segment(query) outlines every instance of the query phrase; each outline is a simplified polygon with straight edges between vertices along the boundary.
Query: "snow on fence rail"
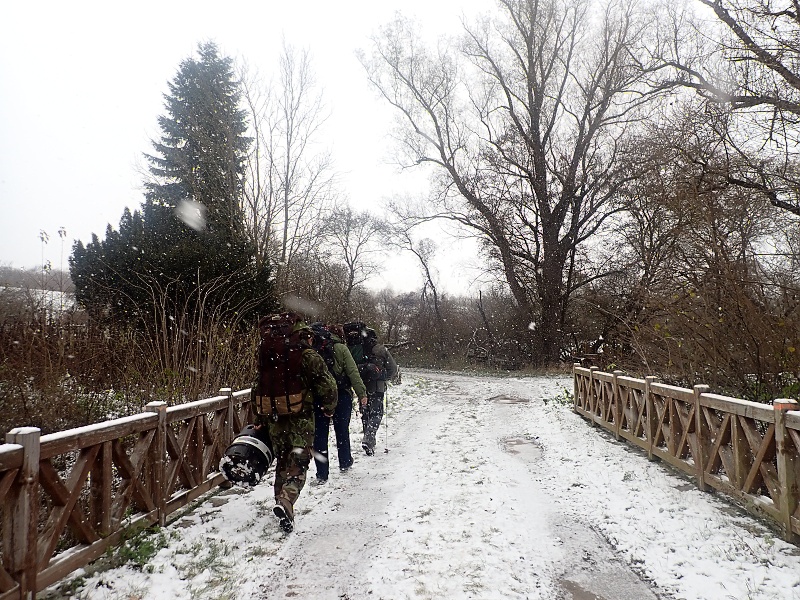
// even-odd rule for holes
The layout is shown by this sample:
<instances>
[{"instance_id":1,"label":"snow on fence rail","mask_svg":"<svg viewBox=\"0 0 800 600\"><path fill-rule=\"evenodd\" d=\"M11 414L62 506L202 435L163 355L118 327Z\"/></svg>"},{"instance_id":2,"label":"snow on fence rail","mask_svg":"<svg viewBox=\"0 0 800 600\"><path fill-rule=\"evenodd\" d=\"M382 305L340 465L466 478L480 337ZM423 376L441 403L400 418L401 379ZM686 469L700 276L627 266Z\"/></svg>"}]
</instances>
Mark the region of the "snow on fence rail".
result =
<instances>
[{"instance_id":1,"label":"snow on fence rail","mask_svg":"<svg viewBox=\"0 0 800 600\"><path fill-rule=\"evenodd\" d=\"M2 513L2 561L0 565L0 600L28 599L76 569L86 565L139 529L155 524L164 525L169 515L221 483L223 478L217 469L221 457L233 438L250 420L249 389L236 392L224 387L216 397L169 407L163 402L151 402L141 414L42 436L39 429L29 427L17 428L6 434L6 443L0 446L0 509Z\"/></svg>"},{"instance_id":2,"label":"snow on fence rail","mask_svg":"<svg viewBox=\"0 0 800 600\"><path fill-rule=\"evenodd\" d=\"M800 504L798 490L800 479L800 408L795 400L775 400L771 406L709 393L707 385L696 385L692 390L656 382L654 377L636 379L624 376L618 371L611 373L601 372L595 367L585 368L576 363L573 368L574 384L574 410L595 425L608 429L618 439L622 438L646 451L650 460L659 459L693 477L701 490L715 489L740 501L750 513L770 519L780 525L785 540L796 542L800 533Z\"/></svg>"}]
</instances>

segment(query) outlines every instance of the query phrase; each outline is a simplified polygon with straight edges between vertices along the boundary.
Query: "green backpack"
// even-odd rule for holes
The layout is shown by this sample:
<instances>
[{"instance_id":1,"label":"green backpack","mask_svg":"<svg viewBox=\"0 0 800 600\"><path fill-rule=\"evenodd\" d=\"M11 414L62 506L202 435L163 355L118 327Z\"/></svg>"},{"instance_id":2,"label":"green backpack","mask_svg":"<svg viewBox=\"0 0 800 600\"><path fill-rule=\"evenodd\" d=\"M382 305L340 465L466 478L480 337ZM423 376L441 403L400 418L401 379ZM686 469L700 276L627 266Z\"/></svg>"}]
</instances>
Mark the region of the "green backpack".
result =
<instances>
[{"instance_id":1,"label":"green backpack","mask_svg":"<svg viewBox=\"0 0 800 600\"><path fill-rule=\"evenodd\" d=\"M377 341L377 337L374 331L366 326L363 322L346 323L343 327L345 332L347 344L353 358L358 368L362 380L365 384L382 379L384 374L383 368L377 362L371 351Z\"/></svg>"}]
</instances>

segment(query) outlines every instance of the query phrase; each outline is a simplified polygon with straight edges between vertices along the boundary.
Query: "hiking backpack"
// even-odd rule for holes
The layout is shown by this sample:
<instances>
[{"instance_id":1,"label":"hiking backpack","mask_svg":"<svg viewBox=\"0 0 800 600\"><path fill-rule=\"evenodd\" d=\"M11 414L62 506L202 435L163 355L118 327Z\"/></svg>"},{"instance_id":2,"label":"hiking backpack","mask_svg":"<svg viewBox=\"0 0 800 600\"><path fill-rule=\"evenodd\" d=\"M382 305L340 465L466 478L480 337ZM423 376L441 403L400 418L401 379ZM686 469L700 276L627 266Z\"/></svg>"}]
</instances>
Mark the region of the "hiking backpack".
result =
<instances>
[{"instance_id":1,"label":"hiking backpack","mask_svg":"<svg viewBox=\"0 0 800 600\"><path fill-rule=\"evenodd\" d=\"M363 363L365 359L363 341L366 334L366 324L359 321L344 323L343 330L345 334L345 341L357 365Z\"/></svg>"},{"instance_id":2,"label":"hiking backpack","mask_svg":"<svg viewBox=\"0 0 800 600\"><path fill-rule=\"evenodd\" d=\"M282 313L260 318L259 323L259 341L257 358L258 370L258 381L253 393L256 411L261 415L276 416L301 413L303 406L303 401L306 391L301 378L302 364L303 346L301 342L305 334L294 329L301 318L296 313Z\"/></svg>"},{"instance_id":3,"label":"hiking backpack","mask_svg":"<svg viewBox=\"0 0 800 600\"><path fill-rule=\"evenodd\" d=\"M371 351L377 342L377 336L374 329L368 328L365 323L358 321L345 323L343 327L347 340L347 344L356 363L362 380L365 384L384 379L384 369Z\"/></svg>"},{"instance_id":4,"label":"hiking backpack","mask_svg":"<svg viewBox=\"0 0 800 600\"><path fill-rule=\"evenodd\" d=\"M323 359L327 367L329 372L335 379L339 389L348 389L351 385L349 378L344 370L337 375L334 369L335 362L334 347L335 342L329 329L322 323L314 323L310 326L314 336L313 347L320 355Z\"/></svg>"}]
</instances>

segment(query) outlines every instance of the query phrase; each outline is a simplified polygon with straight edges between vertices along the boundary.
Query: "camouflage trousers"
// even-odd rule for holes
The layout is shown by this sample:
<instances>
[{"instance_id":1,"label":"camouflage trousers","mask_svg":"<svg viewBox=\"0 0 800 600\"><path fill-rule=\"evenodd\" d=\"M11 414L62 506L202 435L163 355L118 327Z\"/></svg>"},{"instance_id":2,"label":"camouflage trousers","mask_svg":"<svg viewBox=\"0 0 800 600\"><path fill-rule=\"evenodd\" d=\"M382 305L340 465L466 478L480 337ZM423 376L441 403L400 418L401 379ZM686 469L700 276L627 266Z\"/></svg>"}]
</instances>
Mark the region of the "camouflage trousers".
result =
<instances>
[{"instance_id":1,"label":"camouflage trousers","mask_svg":"<svg viewBox=\"0 0 800 600\"><path fill-rule=\"evenodd\" d=\"M274 487L275 500L284 504L288 503L292 510L299 495L305 484L307 471L311 460L311 451L314 434L314 422L313 415L281 416L277 421L269 423L269 430L276 459L276 463Z\"/></svg>"},{"instance_id":2,"label":"camouflage trousers","mask_svg":"<svg viewBox=\"0 0 800 600\"><path fill-rule=\"evenodd\" d=\"M363 428L363 443L368 445L373 451L376 445L376 435L381 423L384 413L383 400L384 396L384 392L373 392L368 395L368 400L366 406L361 407L361 416Z\"/></svg>"}]
</instances>

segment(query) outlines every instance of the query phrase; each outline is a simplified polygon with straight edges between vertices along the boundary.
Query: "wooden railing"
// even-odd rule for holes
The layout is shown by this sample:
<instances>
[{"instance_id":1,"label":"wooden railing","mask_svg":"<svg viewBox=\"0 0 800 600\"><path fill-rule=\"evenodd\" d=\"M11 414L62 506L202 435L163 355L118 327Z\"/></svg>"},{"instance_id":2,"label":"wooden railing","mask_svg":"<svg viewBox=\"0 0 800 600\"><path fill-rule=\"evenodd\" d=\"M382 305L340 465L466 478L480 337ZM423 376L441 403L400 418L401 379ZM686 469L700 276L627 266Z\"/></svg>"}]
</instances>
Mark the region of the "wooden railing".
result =
<instances>
[{"instance_id":1,"label":"wooden railing","mask_svg":"<svg viewBox=\"0 0 800 600\"><path fill-rule=\"evenodd\" d=\"M36 593L97 558L137 530L155 524L164 525L169 515L220 484L224 479L218 471L219 460L235 435L250 421L249 389L236 392L224 387L219 396L171 407L162 402L148 403L145 413L43 436L37 428L17 428L6 434L6 444L0 445L0 506L2 510L2 562L0 566L0 600L35 598Z\"/></svg>"},{"instance_id":2,"label":"wooden railing","mask_svg":"<svg viewBox=\"0 0 800 600\"><path fill-rule=\"evenodd\" d=\"M800 531L800 508L798 489L800 478L800 408L795 400L776 400L769 405L708 393L708 386L697 385L689 389L659 383L652 377L637 379L623 376L621 372L607 373L594 368L585 368L576 363L573 368L574 380L574 410L595 424L606 428L618 439L622 438L646 451L651 460L658 458L694 478L700 490L713 489L735 498L751 513L771 519L782 529L784 539L795 542Z\"/></svg>"}]
</instances>

